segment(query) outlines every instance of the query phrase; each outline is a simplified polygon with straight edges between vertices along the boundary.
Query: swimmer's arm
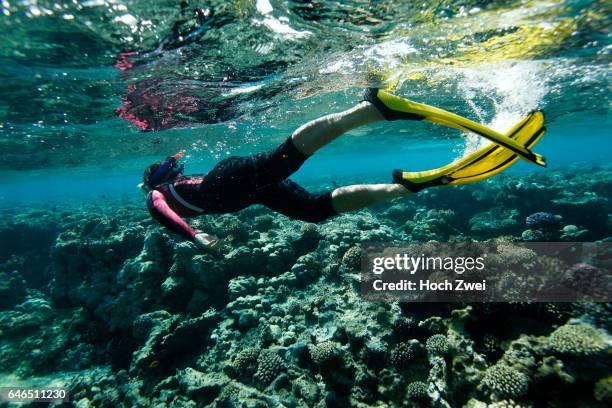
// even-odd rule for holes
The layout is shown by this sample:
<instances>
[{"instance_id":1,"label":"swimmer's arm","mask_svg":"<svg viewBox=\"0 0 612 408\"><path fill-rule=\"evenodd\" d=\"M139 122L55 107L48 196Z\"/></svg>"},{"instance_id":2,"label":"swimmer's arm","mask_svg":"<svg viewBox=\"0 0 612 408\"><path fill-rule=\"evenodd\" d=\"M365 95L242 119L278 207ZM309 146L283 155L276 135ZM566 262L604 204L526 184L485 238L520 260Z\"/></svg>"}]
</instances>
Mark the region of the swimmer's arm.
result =
<instances>
[{"instance_id":1,"label":"swimmer's arm","mask_svg":"<svg viewBox=\"0 0 612 408\"><path fill-rule=\"evenodd\" d=\"M195 243L202 248L214 250L217 250L221 248L223 244L223 240L220 239L216 236L211 234L200 232L195 235Z\"/></svg>"},{"instance_id":2,"label":"swimmer's arm","mask_svg":"<svg viewBox=\"0 0 612 408\"><path fill-rule=\"evenodd\" d=\"M164 226L183 237L195 243L197 232L192 228L175 212L169 207L162 193L153 189L147 196L147 206L151 216Z\"/></svg>"},{"instance_id":3,"label":"swimmer's arm","mask_svg":"<svg viewBox=\"0 0 612 408\"><path fill-rule=\"evenodd\" d=\"M147 196L147 206L153 218L172 231L193 242L200 247L204 249L219 250L224 242L214 235L201 232L197 232L192 228L175 212L169 207L162 193L153 189Z\"/></svg>"}]
</instances>

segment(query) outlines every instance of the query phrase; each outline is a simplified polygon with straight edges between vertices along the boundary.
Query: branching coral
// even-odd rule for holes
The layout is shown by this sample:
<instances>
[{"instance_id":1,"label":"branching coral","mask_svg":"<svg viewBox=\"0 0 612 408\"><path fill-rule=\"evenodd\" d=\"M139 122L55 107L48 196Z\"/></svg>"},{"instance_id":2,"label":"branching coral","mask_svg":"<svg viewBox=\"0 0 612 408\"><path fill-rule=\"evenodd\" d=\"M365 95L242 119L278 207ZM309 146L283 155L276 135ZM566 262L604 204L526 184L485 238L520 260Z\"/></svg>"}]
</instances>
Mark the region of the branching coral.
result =
<instances>
[{"instance_id":1,"label":"branching coral","mask_svg":"<svg viewBox=\"0 0 612 408\"><path fill-rule=\"evenodd\" d=\"M445 335L441 334L437 334L428 338L426 342L426 348L429 353L435 354L439 355L448 353L449 348L449 344L447 339Z\"/></svg>"},{"instance_id":2,"label":"branching coral","mask_svg":"<svg viewBox=\"0 0 612 408\"><path fill-rule=\"evenodd\" d=\"M514 368L503 364L497 364L487 369L483 378L481 384L492 396L514 398L522 396L526 394L529 386L529 379L526 375Z\"/></svg>"},{"instance_id":3,"label":"branching coral","mask_svg":"<svg viewBox=\"0 0 612 408\"><path fill-rule=\"evenodd\" d=\"M426 382L416 381L409 384L406 388L406 397L409 399L418 400L422 400L428 398L428 386Z\"/></svg>"},{"instance_id":4,"label":"branching coral","mask_svg":"<svg viewBox=\"0 0 612 408\"><path fill-rule=\"evenodd\" d=\"M263 385L268 385L286 368L283 359L279 355L272 351L268 350L263 350L259 355L257 362L257 369L254 375L254 380Z\"/></svg>"},{"instance_id":5,"label":"branching coral","mask_svg":"<svg viewBox=\"0 0 612 408\"><path fill-rule=\"evenodd\" d=\"M389 355L389 361L394 367L399 368L406 368L414 358L414 352L410 346L405 343L401 343L392 350Z\"/></svg>"},{"instance_id":6,"label":"branching coral","mask_svg":"<svg viewBox=\"0 0 612 408\"><path fill-rule=\"evenodd\" d=\"M242 350L236 355L233 362L233 366L237 373L241 375L249 376L253 375L255 371L257 366L257 362L260 351L259 349L253 347L249 347Z\"/></svg>"},{"instance_id":7,"label":"branching coral","mask_svg":"<svg viewBox=\"0 0 612 408\"><path fill-rule=\"evenodd\" d=\"M342 258L342 265L352 270L360 269L361 263L361 248L358 246L353 246L347 250L344 254Z\"/></svg>"},{"instance_id":8,"label":"branching coral","mask_svg":"<svg viewBox=\"0 0 612 408\"><path fill-rule=\"evenodd\" d=\"M324 364L333 360L338 356L338 351L337 344L331 341L327 341L310 347L309 351L312 359L315 364L320 365Z\"/></svg>"},{"instance_id":9,"label":"branching coral","mask_svg":"<svg viewBox=\"0 0 612 408\"><path fill-rule=\"evenodd\" d=\"M554 351L561 354L566 354L576 356L584 356L596 354L605 349L605 340L601 332L591 325L584 323L577 324L567 324L556 329L549 337L549 344Z\"/></svg>"}]
</instances>

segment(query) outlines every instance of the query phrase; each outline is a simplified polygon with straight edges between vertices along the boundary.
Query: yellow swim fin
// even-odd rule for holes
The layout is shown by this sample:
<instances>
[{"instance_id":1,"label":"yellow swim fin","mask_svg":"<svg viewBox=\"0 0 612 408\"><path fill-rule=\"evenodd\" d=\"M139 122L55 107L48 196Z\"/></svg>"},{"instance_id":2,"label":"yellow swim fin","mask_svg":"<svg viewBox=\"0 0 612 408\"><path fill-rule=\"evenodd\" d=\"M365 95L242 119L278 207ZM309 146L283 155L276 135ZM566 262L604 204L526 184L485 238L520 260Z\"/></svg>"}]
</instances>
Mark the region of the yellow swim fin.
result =
<instances>
[{"instance_id":1,"label":"yellow swim fin","mask_svg":"<svg viewBox=\"0 0 612 408\"><path fill-rule=\"evenodd\" d=\"M364 99L374 104L387 120L407 119L412 120L424 120L465 131L473 132L486 138L497 144L513 151L526 160L545 167L547 162L544 157L531 151L530 149L522 145L515 140L478 123L439 108L409 100L376 88L370 88L365 92Z\"/></svg>"},{"instance_id":2,"label":"yellow swim fin","mask_svg":"<svg viewBox=\"0 0 612 408\"><path fill-rule=\"evenodd\" d=\"M417 192L426 187L446 185L461 185L481 180L493 176L508 168L518 160L519 156L516 152L495 144L490 144L452 163L437 169L419 172L407 172L396 169L393 173L393 178L395 183L401 184L413 192ZM504 136L523 147L528 149L534 146L545 133L544 116L541 111L536 111L527 116L518 123Z\"/></svg>"}]
</instances>

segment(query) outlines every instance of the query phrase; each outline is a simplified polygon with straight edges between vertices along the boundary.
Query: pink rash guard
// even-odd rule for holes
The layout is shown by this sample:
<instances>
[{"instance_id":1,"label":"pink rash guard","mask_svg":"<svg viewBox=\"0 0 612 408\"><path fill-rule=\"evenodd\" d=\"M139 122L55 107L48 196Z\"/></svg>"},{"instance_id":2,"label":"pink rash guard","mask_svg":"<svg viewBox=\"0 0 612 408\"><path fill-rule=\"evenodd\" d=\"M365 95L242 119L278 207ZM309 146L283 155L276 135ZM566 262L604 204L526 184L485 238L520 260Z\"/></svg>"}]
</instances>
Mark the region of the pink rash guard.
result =
<instances>
[{"instance_id":1,"label":"pink rash guard","mask_svg":"<svg viewBox=\"0 0 612 408\"><path fill-rule=\"evenodd\" d=\"M195 240L196 231L187 224L181 217L194 217L201 213L188 208L176 200L171 192L169 185L162 185L149 192L147 196L147 206L152 217L170 230L191 241ZM198 188L203 179L201 178L189 178L171 184L176 190Z\"/></svg>"}]
</instances>

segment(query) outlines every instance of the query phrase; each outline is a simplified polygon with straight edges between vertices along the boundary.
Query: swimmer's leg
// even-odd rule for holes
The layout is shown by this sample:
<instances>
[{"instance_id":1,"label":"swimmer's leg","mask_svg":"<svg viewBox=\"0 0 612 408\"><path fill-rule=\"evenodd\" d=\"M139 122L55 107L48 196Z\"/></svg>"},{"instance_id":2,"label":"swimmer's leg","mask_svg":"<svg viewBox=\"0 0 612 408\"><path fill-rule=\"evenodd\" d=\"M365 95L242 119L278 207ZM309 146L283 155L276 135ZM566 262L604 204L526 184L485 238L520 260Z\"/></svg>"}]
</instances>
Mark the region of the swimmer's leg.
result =
<instances>
[{"instance_id":1,"label":"swimmer's leg","mask_svg":"<svg viewBox=\"0 0 612 408\"><path fill-rule=\"evenodd\" d=\"M332 191L320 193L313 193L309 192L288 178L277 185L268 187L260 192L255 202L264 205L273 210L292 218L309 222L320 222L342 213L353 211L378 203L414 194L400 184L352 185L339 188Z\"/></svg>"},{"instance_id":2,"label":"swimmer's leg","mask_svg":"<svg viewBox=\"0 0 612 408\"><path fill-rule=\"evenodd\" d=\"M383 120L384 118L377 108L369 102L363 101L354 107L342 112L327 115L309 122L301 126L292 134L291 138L295 146L299 151L308 156L313 154L316 151L344 133L361 126Z\"/></svg>"},{"instance_id":3,"label":"swimmer's leg","mask_svg":"<svg viewBox=\"0 0 612 408\"><path fill-rule=\"evenodd\" d=\"M287 179L276 185L271 186L259 192L255 202L263 205L279 213L287 216L291 218L314 223L323 221L332 217L338 215L332 204L331 191L316 193L311 193L290 179Z\"/></svg>"},{"instance_id":4,"label":"swimmer's leg","mask_svg":"<svg viewBox=\"0 0 612 408\"><path fill-rule=\"evenodd\" d=\"M376 204L411 195L414 194L402 185L398 184L362 184L356 185L343 186L332 191L331 195L333 208L338 214L353 211Z\"/></svg>"}]
</instances>

